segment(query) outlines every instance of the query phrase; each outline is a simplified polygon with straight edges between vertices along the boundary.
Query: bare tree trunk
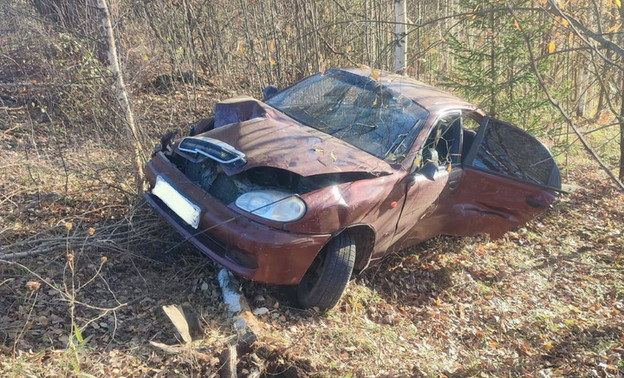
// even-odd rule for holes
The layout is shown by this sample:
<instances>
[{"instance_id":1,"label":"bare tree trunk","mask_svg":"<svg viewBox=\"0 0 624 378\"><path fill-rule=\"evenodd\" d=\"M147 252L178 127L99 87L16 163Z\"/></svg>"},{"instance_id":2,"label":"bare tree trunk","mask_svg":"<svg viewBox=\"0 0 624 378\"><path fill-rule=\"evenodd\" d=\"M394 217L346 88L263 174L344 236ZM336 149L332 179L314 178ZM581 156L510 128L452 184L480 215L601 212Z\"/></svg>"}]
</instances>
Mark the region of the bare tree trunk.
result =
<instances>
[{"instance_id":1,"label":"bare tree trunk","mask_svg":"<svg viewBox=\"0 0 624 378\"><path fill-rule=\"evenodd\" d=\"M588 62L583 68L580 73L580 79L578 83L578 88L576 92L580 94L580 98L578 98L576 112L577 116L582 117L585 115L586 110L589 87L589 76L590 62Z\"/></svg>"},{"instance_id":2,"label":"bare tree trunk","mask_svg":"<svg viewBox=\"0 0 624 378\"><path fill-rule=\"evenodd\" d=\"M495 27L495 21L494 12L490 12L490 35L491 33L490 42L490 76L491 80L490 89L490 108L489 115L492 117L496 117L496 106L497 108L496 99L496 92L497 94L496 86L498 78L497 77L496 65L495 36L496 32Z\"/></svg>"},{"instance_id":3,"label":"bare tree trunk","mask_svg":"<svg viewBox=\"0 0 624 378\"><path fill-rule=\"evenodd\" d=\"M619 173L618 177L621 182L624 182L624 72L622 72L622 79L620 90L621 101L620 106L620 113L618 118L620 126L620 154L619 169ZM620 21L624 20L624 10L619 6L618 11ZM624 36L620 35L620 45L624 40Z\"/></svg>"},{"instance_id":4,"label":"bare tree trunk","mask_svg":"<svg viewBox=\"0 0 624 378\"><path fill-rule=\"evenodd\" d=\"M620 151L619 172L619 180L624 182L624 75L623 75L621 91L621 105L619 121L620 127Z\"/></svg>"},{"instance_id":5,"label":"bare tree trunk","mask_svg":"<svg viewBox=\"0 0 624 378\"><path fill-rule=\"evenodd\" d=\"M143 191L143 184L145 180L143 169L146 160L142 149L140 136L130 104L122 72L120 68L113 29L109 9L106 0L98 0L97 5L99 10L105 37L106 37L108 46L108 55L111 71L116 84L116 93L117 97L120 102L133 142L136 187L140 195Z\"/></svg>"},{"instance_id":6,"label":"bare tree trunk","mask_svg":"<svg viewBox=\"0 0 624 378\"><path fill-rule=\"evenodd\" d=\"M396 36L395 59L395 72L402 74L405 73L407 57L407 27L406 22L407 22L406 0L395 0L395 14L396 28L395 32Z\"/></svg>"}]
</instances>

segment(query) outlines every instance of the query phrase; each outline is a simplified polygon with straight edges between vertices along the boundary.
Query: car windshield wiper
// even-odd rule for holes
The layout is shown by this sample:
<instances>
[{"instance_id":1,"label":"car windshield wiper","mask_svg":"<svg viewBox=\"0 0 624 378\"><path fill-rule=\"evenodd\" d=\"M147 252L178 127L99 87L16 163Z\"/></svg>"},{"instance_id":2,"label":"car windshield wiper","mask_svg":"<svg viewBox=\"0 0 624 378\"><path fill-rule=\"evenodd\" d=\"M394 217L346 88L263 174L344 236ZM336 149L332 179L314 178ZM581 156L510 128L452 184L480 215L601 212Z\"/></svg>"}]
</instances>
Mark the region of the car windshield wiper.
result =
<instances>
[{"instance_id":1,"label":"car windshield wiper","mask_svg":"<svg viewBox=\"0 0 624 378\"><path fill-rule=\"evenodd\" d=\"M398 148L402 146L405 140L405 138L411 133L407 133L399 134L393 143L384 155L383 159L385 160L388 156L389 155L394 153Z\"/></svg>"}]
</instances>

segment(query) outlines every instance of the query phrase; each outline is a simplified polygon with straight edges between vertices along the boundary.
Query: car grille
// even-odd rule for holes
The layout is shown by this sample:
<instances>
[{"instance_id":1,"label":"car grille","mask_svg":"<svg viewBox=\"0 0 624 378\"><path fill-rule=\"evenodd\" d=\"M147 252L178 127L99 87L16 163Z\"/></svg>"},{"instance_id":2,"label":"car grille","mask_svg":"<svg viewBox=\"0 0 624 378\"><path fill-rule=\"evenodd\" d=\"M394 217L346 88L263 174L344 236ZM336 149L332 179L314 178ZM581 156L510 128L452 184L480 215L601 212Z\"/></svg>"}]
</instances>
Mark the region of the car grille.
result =
<instances>
[{"instance_id":1,"label":"car grille","mask_svg":"<svg viewBox=\"0 0 624 378\"><path fill-rule=\"evenodd\" d=\"M235 201L239 196L248 191L254 185L244 182L240 177L230 176L224 173L219 164L209 159L205 159L199 162L190 161L179 155L173 155L170 159L176 166L181 171L192 181L202 187L205 191L225 204L229 204Z\"/></svg>"}]
</instances>

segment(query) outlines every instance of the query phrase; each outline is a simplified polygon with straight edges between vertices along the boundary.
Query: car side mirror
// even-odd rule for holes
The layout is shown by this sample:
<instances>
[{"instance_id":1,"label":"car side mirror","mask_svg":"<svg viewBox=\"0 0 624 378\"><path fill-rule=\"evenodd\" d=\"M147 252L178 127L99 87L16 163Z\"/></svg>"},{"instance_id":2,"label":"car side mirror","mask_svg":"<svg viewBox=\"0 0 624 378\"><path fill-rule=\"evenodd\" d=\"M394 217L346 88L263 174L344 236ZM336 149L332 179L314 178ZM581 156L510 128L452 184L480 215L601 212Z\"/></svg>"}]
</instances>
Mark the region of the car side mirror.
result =
<instances>
[{"instance_id":1,"label":"car side mirror","mask_svg":"<svg viewBox=\"0 0 624 378\"><path fill-rule=\"evenodd\" d=\"M263 91L263 100L266 100L276 94L279 90L276 86L272 85L268 85Z\"/></svg>"},{"instance_id":2,"label":"car side mirror","mask_svg":"<svg viewBox=\"0 0 624 378\"><path fill-rule=\"evenodd\" d=\"M435 162L429 161L422 167L416 172L420 174L421 174L426 178L431 181L435 181L435 174L438 170L438 166Z\"/></svg>"}]
</instances>

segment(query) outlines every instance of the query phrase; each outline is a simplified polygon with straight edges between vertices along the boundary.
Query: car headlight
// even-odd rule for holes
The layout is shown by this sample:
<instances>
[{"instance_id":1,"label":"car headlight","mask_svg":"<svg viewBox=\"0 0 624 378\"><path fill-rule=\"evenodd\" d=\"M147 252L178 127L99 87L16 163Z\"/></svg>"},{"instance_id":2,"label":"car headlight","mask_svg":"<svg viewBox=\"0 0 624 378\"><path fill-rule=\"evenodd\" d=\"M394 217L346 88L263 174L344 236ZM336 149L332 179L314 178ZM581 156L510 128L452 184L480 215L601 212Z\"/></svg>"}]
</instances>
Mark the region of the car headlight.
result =
<instances>
[{"instance_id":1,"label":"car headlight","mask_svg":"<svg viewBox=\"0 0 624 378\"><path fill-rule=\"evenodd\" d=\"M267 189L248 192L238 197L235 203L237 207L258 216L275 221L286 222L294 221L301 218L306 212L306 203L298 197L291 193Z\"/></svg>"}]
</instances>

